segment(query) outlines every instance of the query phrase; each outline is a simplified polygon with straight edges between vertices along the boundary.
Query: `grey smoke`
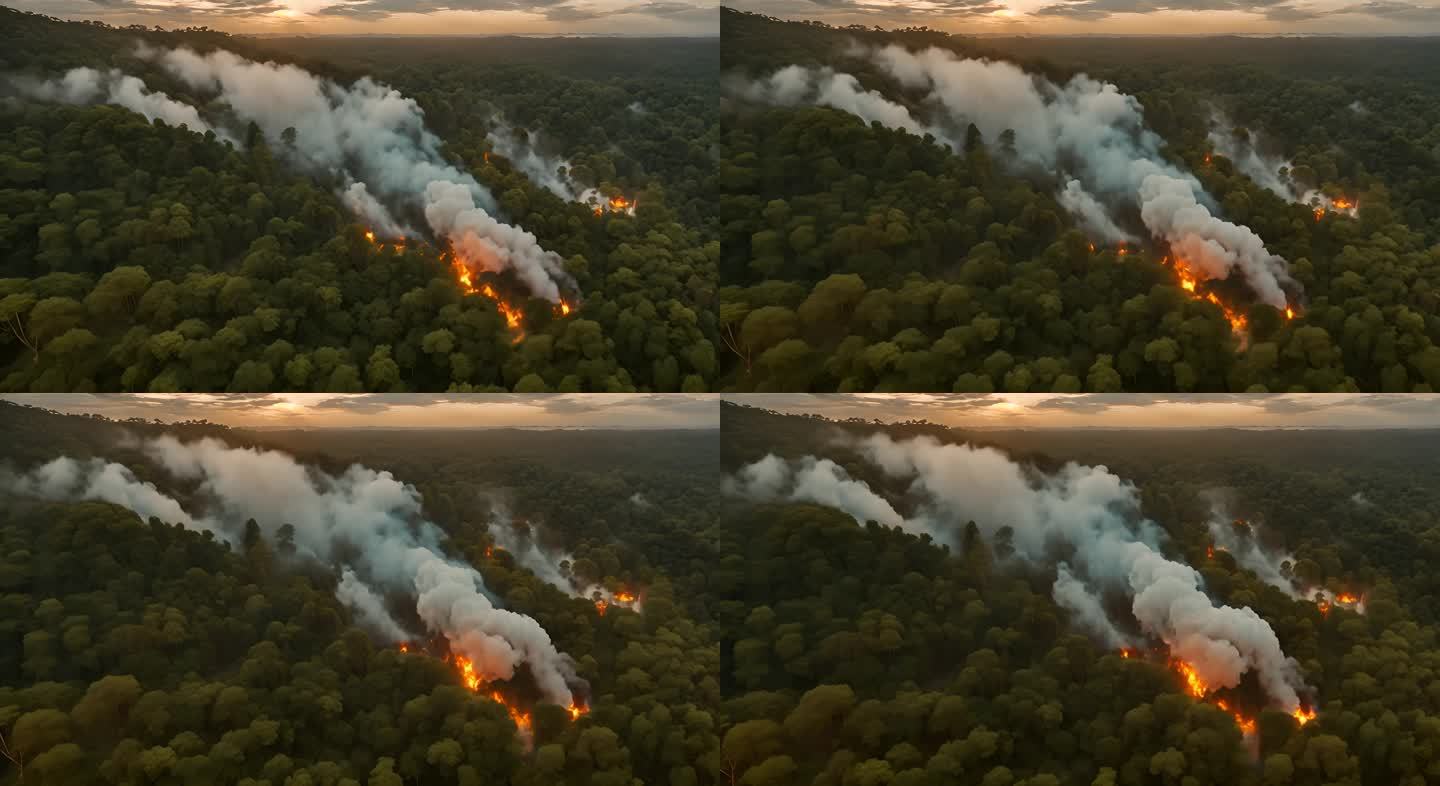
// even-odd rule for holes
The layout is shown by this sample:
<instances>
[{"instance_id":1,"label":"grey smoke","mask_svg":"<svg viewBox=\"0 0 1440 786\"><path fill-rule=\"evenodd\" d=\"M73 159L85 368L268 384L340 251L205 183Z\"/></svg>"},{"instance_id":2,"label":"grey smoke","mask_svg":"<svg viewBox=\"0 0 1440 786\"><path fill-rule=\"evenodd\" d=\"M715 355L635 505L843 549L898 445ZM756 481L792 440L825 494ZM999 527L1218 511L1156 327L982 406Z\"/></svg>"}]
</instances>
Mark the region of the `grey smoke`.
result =
<instances>
[{"instance_id":1,"label":"grey smoke","mask_svg":"<svg viewBox=\"0 0 1440 786\"><path fill-rule=\"evenodd\" d=\"M382 598L356 575L353 569L345 568L336 591L337 598L355 612L357 616L388 641L393 642L401 642L410 638L409 634L393 617L385 606Z\"/></svg>"},{"instance_id":2,"label":"grey smoke","mask_svg":"<svg viewBox=\"0 0 1440 786\"><path fill-rule=\"evenodd\" d=\"M1054 599L1108 642L1125 639L1097 599L1106 591L1121 592L1131 599L1131 611L1142 632L1164 640L1176 655L1188 660L1210 688L1235 687L1245 673L1253 670L1274 702L1288 711L1300 706L1299 691L1305 689L1296 664L1284 654L1271 627L1251 609L1215 605L1201 588L1201 576L1189 566L1164 558L1161 552L1163 530L1141 515L1137 488L1103 468L1069 463L1051 474L1016 462L995 449L941 443L927 436L898 442L883 434L853 442L852 449L891 479L908 484L906 497L917 501L914 514L890 525L928 533L940 543L955 544L970 520L992 539L1001 527L1011 527L1017 557L1043 565L1055 562L1056 548L1067 554L1057 571ZM732 493L774 498L795 498L792 465L771 455L741 469L726 485ZM857 487L821 500L810 494L809 500L830 504L854 515L854 499L890 506L865 483L845 477ZM805 458L796 465L815 468L828 459Z\"/></svg>"},{"instance_id":3,"label":"grey smoke","mask_svg":"<svg viewBox=\"0 0 1440 786\"><path fill-rule=\"evenodd\" d=\"M394 239L408 236L413 233L397 221L385 206L370 194L364 182L352 182L338 194L343 204L355 214L363 219L380 237Z\"/></svg>"},{"instance_id":4,"label":"grey smoke","mask_svg":"<svg viewBox=\"0 0 1440 786\"><path fill-rule=\"evenodd\" d=\"M13 76L8 80L23 94L38 100L80 105L102 103L119 105L142 115L152 121L158 119L174 126L184 126L191 130L203 134L212 130L223 139L234 141L229 135L202 120L195 107L176 100L163 92L149 90L142 80L113 69L105 71L82 67L70 70L58 79L41 81L28 77Z\"/></svg>"},{"instance_id":5,"label":"grey smoke","mask_svg":"<svg viewBox=\"0 0 1440 786\"><path fill-rule=\"evenodd\" d=\"M402 208L425 213L432 230L448 239L465 265L494 272L512 269L535 295L557 303L561 286L574 286L557 255L542 248L533 234L493 218L498 208L494 196L471 176L449 163L441 153L441 140L426 128L422 111L416 101L366 77L346 87L292 65L253 62L221 49L203 54L183 48L167 51L140 51L193 89L214 94L214 105L228 109L241 123L255 123L275 148L311 170L326 172L364 186L364 194L387 206L386 215L398 215ZM456 216L457 193L464 193L463 219ZM286 145L282 138L287 128L294 128L294 145ZM346 204L371 206L356 192ZM437 195L449 199L448 206L434 211ZM477 248L484 252L480 259L469 255Z\"/></svg>"},{"instance_id":6,"label":"grey smoke","mask_svg":"<svg viewBox=\"0 0 1440 786\"><path fill-rule=\"evenodd\" d=\"M1107 242L1121 244L1133 242L1137 239L1130 233L1118 226L1105 208L1095 197L1085 190L1080 181L1071 179L1057 195L1057 199L1081 224L1091 236L1097 237Z\"/></svg>"},{"instance_id":7,"label":"grey smoke","mask_svg":"<svg viewBox=\"0 0 1440 786\"><path fill-rule=\"evenodd\" d=\"M810 502L834 508L848 514L861 524L872 520L889 527L912 529L911 525L884 498L872 491L866 483L851 478L845 469L831 460L807 456L792 464L773 454L769 454L760 460L741 468L735 477L726 479L723 485L725 492L758 501L781 501Z\"/></svg>"},{"instance_id":8,"label":"grey smoke","mask_svg":"<svg viewBox=\"0 0 1440 786\"><path fill-rule=\"evenodd\" d=\"M90 500L107 502L128 508L143 519L155 518L170 523L178 523L189 529L211 532L223 541L233 542L232 537L220 527L219 522L203 517L193 517L184 510L178 501L158 490L154 484L140 481L130 469L124 465L95 458L82 461L68 457L59 457L24 474L0 473L0 487L12 493L54 501Z\"/></svg>"},{"instance_id":9,"label":"grey smoke","mask_svg":"<svg viewBox=\"0 0 1440 786\"><path fill-rule=\"evenodd\" d=\"M1223 280L1238 271L1262 300L1282 310L1287 304L1285 286L1297 288L1283 259L1267 251L1262 240L1249 228L1225 221L1214 214L1215 203L1194 176L1169 163L1161 153L1162 139L1145 126L1140 103L1114 86L1080 74L1061 86L1005 62L956 57L951 51L933 48L916 53L894 45L877 50L853 47L851 55L865 57L907 89L924 93L919 105L934 109L937 119L929 124L915 119L907 108L874 91L864 91L853 76L828 69L790 65L756 81L728 80L728 92L748 100L782 105L819 104L847 111L863 119L917 134L928 133L949 146L973 123L987 141L1012 131L1015 165L1028 170L1061 174L1061 182L1081 184L1061 202L1108 239L1115 237L1122 216L1137 211L1149 234L1174 246L1199 277ZM1110 225L1096 221L1096 206L1103 205Z\"/></svg>"},{"instance_id":10,"label":"grey smoke","mask_svg":"<svg viewBox=\"0 0 1440 786\"><path fill-rule=\"evenodd\" d=\"M565 706L573 700L570 685L581 685L570 658L557 650L544 629L532 618L499 608L475 568L443 557L443 531L422 516L420 492L388 473L353 464L337 475L303 465L287 454L263 449L234 448L211 438L186 443L168 435L145 442L145 451L172 478L187 485L204 504L208 517L197 519L151 485L135 483L133 474L121 465L95 461L82 473L71 459L58 459L6 484L11 491L54 499L104 499L190 528L215 528L234 543L248 520L255 519L265 537L273 539L282 525L292 525L299 554L343 569L338 597L389 638L396 636L398 627L385 611L376 588L416 597L416 612L430 631L445 635L454 651L471 659L484 680L510 679L522 664L527 665L547 700Z\"/></svg>"},{"instance_id":11,"label":"grey smoke","mask_svg":"<svg viewBox=\"0 0 1440 786\"><path fill-rule=\"evenodd\" d=\"M501 123L488 134L493 150L505 157L514 167L538 185L567 201L577 201L577 195L568 177L570 162L562 158L546 155L540 152L541 141L537 132L530 132L524 140L514 128Z\"/></svg>"}]
</instances>

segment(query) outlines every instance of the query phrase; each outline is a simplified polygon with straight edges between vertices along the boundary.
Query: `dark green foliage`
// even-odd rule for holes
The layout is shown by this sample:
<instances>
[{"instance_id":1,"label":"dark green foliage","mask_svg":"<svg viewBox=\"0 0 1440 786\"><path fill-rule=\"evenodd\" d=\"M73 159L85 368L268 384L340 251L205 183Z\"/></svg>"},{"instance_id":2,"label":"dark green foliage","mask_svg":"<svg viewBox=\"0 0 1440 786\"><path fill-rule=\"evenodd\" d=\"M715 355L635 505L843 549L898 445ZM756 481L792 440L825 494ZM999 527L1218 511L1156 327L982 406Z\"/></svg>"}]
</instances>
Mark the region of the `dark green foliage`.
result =
<instances>
[{"instance_id":1,"label":"dark green foliage","mask_svg":"<svg viewBox=\"0 0 1440 786\"><path fill-rule=\"evenodd\" d=\"M447 551L476 565L501 603L540 621L590 685L590 713L573 723L556 707L536 707L533 747L521 740L503 706L465 690L454 669L438 658L374 643L333 595L337 578L328 567L292 558L293 547L247 537L248 546L232 550L210 537L102 503L47 504L6 496L0 514L0 736L23 767L25 784L388 784L409 783L554 786L717 783L721 723L715 640L703 585L713 550L715 454L713 433L471 432L436 441L436 433L345 434L249 433L198 422L177 426L65 416L5 403L0 420L10 441L3 462L22 468L59 454L105 456L166 487L166 474L151 469L133 438L170 433L187 440L206 435L234 444L273 447L304 441L303 460L336 469L357 460L421 479L427 515L447 530ZM643 614L616 608L598 616L593 605L543 583L503 552L490 559L482 490L509 494L514 510L593 568L595 581L644 589ZM0 758L0 784L21 783L16 763ZM517 696L534 695L523 668L507 688ZM176 496L198 508L201 502L179 490ZM648 503L643 509L629 499L639 491Z\"/></svg>"},{"instance_id":2,"label":"dark green foliage","mask_svg":"<svg viewBox=\"0 0 1440 786\"><path fill-rule=\"evenodd\" d=\"M1194 173L1231 220L1247 224L1287 261L1305 293L1300 316L1290 321L1265 304L1252 305L1242 282L1216 282L1213 289L1249 319L1248 336L1234 334L1219 307L1186 294L1161 259L1167 250L1093 248L1053 197L1057 184L1004 166L1003 139L970 138L963 152L824 107L772 108L737 103L726 113L719 176L722 232L720 330L729 387L739 390L1014 392L1213 391L1428 391L1440 384L1440 305L1432 283L1440 273L1440 179L1436 178L1435 96L1440 96L1432 46L1386 43L1385 63L1411 63L1415 71L1362 67L1347 76L1302 70L1323 52L1349 64L1357 45L1344 42L1229 41L1217 56L1211 42L1165 41L1171 63L1158 63L1155 42L1060 44L1064 67L1037 60L1045 46L1028 40L974 40L922 30L882 31L785 22L723 9L724 67L728 76L756 78L788 64L831 65L923 115L926 109L874 65L842 54L847 42L945 47L967 56L1007 56L1060 81L1083 68L1140 99L1150 124L1170 143L1165 153ZM1229 110L1233 120L1266 130L1312 186L1360 200L1359 216L1316 219L1308 209L1260 188L1220 156L1205 164L1212 106ZM1264 68L1232 64L1263 60ZM1365 114L1348 108L1358 98Z\"/></svg>"},{"instance_id":3,"label":"dark green foliage","mask_svg":"<svg viewBox=\"0 0 1440 786\"><path fill-rule=\"evenodd\" d=\"M1434 757L1440 743L1440 698L1427 688L1440 661L1440 638L1429 579L1417 574L1436 526L1437 499L1424 480L1438 470L1433 433L1187 432L1180 451L1175 433L1162 432L963 432L916 419L900 425L782 415L748 407L723 405L723 464L729 472L766 454L827 456L894 500L905 497L879 471L838 445L837 431L986 443L1044 467L1068 460L1101 463L1140 485L1145 512L1170 532L1169 553L1199 568L1215 601L1252 608L1268 621L1318 694L1320 718L1302 728L1282 712L1262 711L1262 692L1249 676L1229 696L1258 714L1258 736L1248 743L1227 713L1189 698L1163 660L1125 659L1103 650L1051 600L1052 569L998 560L1004 545L965 535L956 551L819 506L732 504L724 515L722 679L731 725L721 746L725 772L739 783L1071 786L1234 784L1238 786L1419 786L1435 778ZM1251 516L1324 586L1366 593L1366 614L1321 611L1258 580L1222 552L1206 560L1208 504L1199 493L1228 484ZM1373 507L1357 506L1349 497L1362 489ZM1412 555L1383 542L1418 543Z\"/></svg>"},{"instance_id":4,"label":"dark green foliage","mask_svg":"<svg viewBox=\"0 0 1440 786\"><path fill-rule=\"evenodd\" d=\"M508 327L491 298L463 294L440 250L427 243L374 247L334 194L340 182L299 171L255 134L240 148L110 106L78 107L11 101L0 114L0 390L355 391L451 390L599 391L709 389L716 378L714 272L718 252L707 164L715 133L713 73L701 80L694 65L666 77L632 70L585 76L544 41L530 51L538 65L524 65L523 41L506 48L520 64L477 58L406 63L423 45L410 41L362 42L368 61L339 66L314 59L308 40L249 41L211 32L143 33L149 45L229 48L247 57L293 61L338 80L369 74L415 97L447 144L446 155L496 194L508 215L561 257L579 285L580 308L559 318L508 275L480 277L525 313L523 337ZM51 79L76 66L117 67L203 110L206 100L132 52L139 33L53 20L0 8L0 41L25 43L0 55L0 66ZM640 200L636 215L596 215L537 186L490 151L486 135L499 115L573 161L576 181ZM704 61L716 49L713 40L666 43L659 51L678 62ZM616 60L656 54L646 42L613 42Z\"/></svg>"}]
</instances>

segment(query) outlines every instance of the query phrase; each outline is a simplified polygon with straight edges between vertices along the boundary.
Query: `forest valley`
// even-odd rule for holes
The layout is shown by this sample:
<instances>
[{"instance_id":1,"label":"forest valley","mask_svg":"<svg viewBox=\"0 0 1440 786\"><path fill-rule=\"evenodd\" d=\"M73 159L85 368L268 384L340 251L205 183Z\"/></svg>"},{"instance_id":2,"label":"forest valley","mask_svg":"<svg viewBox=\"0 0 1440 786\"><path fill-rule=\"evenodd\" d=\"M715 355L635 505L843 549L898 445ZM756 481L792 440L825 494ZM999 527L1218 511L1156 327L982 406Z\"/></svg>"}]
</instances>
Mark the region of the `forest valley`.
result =
<instances>
[{"instance_id":1,"label":"forest valley","mask_svg":"<svg viewBox=\"0 0 1440 786\"><path fill-rule=\"evenodd\" d=\"M0 158L6 170L0 186L0 314L6 323L2 390L595 390L705 390L714 378L713 233L703 191L714 110L699 111L704 80L689 67L659 78L642 69L577 75L593 47L561 39L453 50L455 42L255 40L203 30L116 29L0 9L0 37L12 44L0 61ZM659 60L693 56L715 42L681 40L654 48ZM445 63L412 56L424 48L455 55ZM639 41L611 41L611 54L648 45Z\"/></svg>"},{"instance_id":2,"label":"forest valley","mask_svg":"<svg viewBox=\"0 0 1440 786\"><path fill-rule=\"evenodd\" d=\"M1440 260L1440 139L1398 107L1409 96L1440 96L1440 66L1422 45L1401 44L1382 67L1304 72L1295 63L1348 42L1225 41L1229 61L1213 55L1210 41L1059 42L1053 57L1042 40L973 39L922 29L835 28L722 9L725 157L721 165L721 336L732 390L947 391L963 392L1427 390L1440 383L1440 306L1432 286ZM1408 142L1398 149L1372 145L1376 133ZM1396 59L1415 65L1401 77L1393 70ZM1296 124L1294 112L1329 121ZM1293 95L1309 95L1310 104L1298 110Z\"/></svg>"},{"instance_id":3,"label":"forest valley","mask_svg":"<svg viewBox=\"0 0 1440 786\"><path fill-rule=\"evenodd\" d=\"M987 786L1142 786L1170 784L1423 784L1436 777L1440 714L1428 675L1440 662L1434 586L1420 557L1402 554L1405 547L1434 555L1436 492L1422 480L1437 468L1433 431L1387 433L1385 449L1374 432L1194 432L1176 453L1174 431L955 430L917 418L901 423L787 415L725 402L722 439L732 592L721 643L722 681L732 725L721 742L724 773L735 783L983 784ZM1301 456L1287 465L1265 454Z\"/></svg>"},{"instance_id":4,"label":"forest valley","mask_svg":"<svg viewBox=\"0 0 1440 786\"><path fill-rule=\"evenodd\" d=\"M706 562L715 474L712 432L596 432L253 433L204 422L115 421L0 403L0 424L17 438L0 471L5 512L0 518L0 639L0 740L0 783L401 784L711 784L718 774L719 718L716 651L705 598L684 602ZM390 455L386 463L431 479L417 486L360 462L354 448Z\"/></svg>"}]
</instances>

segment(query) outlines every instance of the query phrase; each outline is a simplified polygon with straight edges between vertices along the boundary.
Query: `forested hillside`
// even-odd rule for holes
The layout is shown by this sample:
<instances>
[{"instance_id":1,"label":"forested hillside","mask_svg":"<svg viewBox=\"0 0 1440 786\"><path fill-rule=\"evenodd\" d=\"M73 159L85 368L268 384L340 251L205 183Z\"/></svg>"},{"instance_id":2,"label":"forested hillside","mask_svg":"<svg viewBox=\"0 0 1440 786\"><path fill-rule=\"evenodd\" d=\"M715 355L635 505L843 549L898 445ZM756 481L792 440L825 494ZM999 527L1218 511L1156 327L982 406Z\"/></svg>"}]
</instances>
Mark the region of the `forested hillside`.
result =
<instances>
[{"instance_id":1,"label":"forested hillside","mask_svg":"<svg viewBox=\"0 0 1440 786\"><path fill-rule=\"evenodd\" d=\"M891 32L785 21L722 9L725 154L721 164L722 330L728 386L734 390L947 391L1324 391L1339 390L1428 391L1440 383L1440 308L1433 286L1440 269L1440 136L1436 135L1440 73L1432 40L1232 39L973 39L920 29ZM1164 164L1194 175L1223 219L1254 230L1270 253L1287 260L1289 306L1263 303L1239 278L1198 282L1173 262L1179 251L1125 226L1140 242L1117 243L1086 231L1057 196L1059 172L1015 167L1015 129L988 136L959 124L953 144L880 121L865 122L834 97L785 105L747 99L761 80L790 65L854 75L857 95L844 101L890 101L924 120L934 101L861 53L891 44L916 53L933 46L961 57L1007 59L1060 85L1082 71L1138 99L1145 125L1160 136ZM1262 185L1225 151L1230 150L1258 177L1267 162L1285 162Z\"/></svg>"},{"instance_id":2,"label":"forested hillside","mask_svg":"<svg viewBox=\"0 0 1440 786\"><path fill-rule=\"evenodd\" d=\"M0 90L0 301L0 389L172 391L705 390L715 382L714 269L718 251L712 196L716 41L695 39L587 41L506 39L483 43L445 39L254 40L208 31L120 30L0 9ZM521 227L564 268L565 308L534 295L509 271L461 274L445 240L427 233L396 239L355 213L342 197L347 184L337 173L305 166L292 129L279 140L231 117L230 105L184 82L145 53L184 48L204 53L222 49L253 61L291 63L347 86L366 76L418 101L427 127L443 140L442 158L495 195L501 219ZM20 87L83 67L139 77L148 89L197 108L215 128L203 134L117 106L35 100ZM536 182L557 162L568 164L568 182L619 210L594 206ZM499 129L515 148L496 149Z\"/></svg>"},{"instance_id":3,"label":"forested hillside","mask_svg":"<svg viewBox=\"0 0 1440 786\"><path fill-rule=\"evenodd\" d=\"M73 417L4 403L0 423L16 438L4 454L6 489L0 548L0 736L0 782L8 784L152 783L321 784L716 784L720 715L715 639L705 578L714 550L714 432L467 432L448 441L434 433L355 436L340 432L251 433L199 422L176 425ZM197 515L214 507L216 486L189 487L162 467L155 440L168 435L187 445L207 436L233 448L303 445L294 455L314 477L348 478L346 467L359 460L417 482L426 519L440 525L448 558L476 566L497 603L542 624L557 648L572 658L584 687L577 710L544 702L527 667L508 680L474 687L439 637L396 645L339 598L341 577L331 565L306 555L303 528L251 520L233 548L207 533L98 501L47 501L13 491L11 477L61 455L117 461ZM612 599L608 606L558 586L522 565L537 552L504 550L500 538L568 554L565 574ZM376 500L361 495L349 503L356 528Z\"/></svg>"},{"instance_id":4,"label":"forested hillside","mask_svg":"<svg viewBox=\"0 0 1440 786\"><path fill-rule=\"evenodd\" d=\"M922 406L905 425L798 417L726 403L722 430L726 471L734 485L725 516L728 554L721 678L733 726L723 741L724 770L741 783L983 784L987 786L1205 784L1423 784L1434 780L1440 709L1427 686L1440 659L1435 586L1424 574L1435 534L1437 502L1427 480L1438 465L1433 433L1319 432L964 432L926 422ZM922 436L942 445L992 446L1054 478L1068 461L1106 462L1112 472L1138 485L1143 514L1163 527L1166 558L1196 567L1212 603L1254 609L1296 664L1317 715L1306 723L1266 702L1267 687L1249 673L1234 687L1197 691L1162 648L1118 649L1052 594L1057 561L1074 552L1057 543L1049 559L1023 558L1023 506L1014 505L1015 520L957 522L951 543L854 517L855 486L829 503L762 501L735 494L743 469L771 453L797 467L813 468L803 456L834 460L845 478L864 484L911 518L942 515L923 506L932 486L911 485L863 457L863 441L879 434L901 445ZM1222 549L1222 537L1291 554L1282 581L1240 566L1256 552ZM1323 589L1325 602L1283 591L1292 581ZM814 500L828 474L818 473L793 493ZM1223 491L1229 516L1216 527L1213 500ZM1108 598L1105 607L1117 620L1131 608ZM1004 500L974 501L1006 510Z\"/></svg>"}]
</instances>

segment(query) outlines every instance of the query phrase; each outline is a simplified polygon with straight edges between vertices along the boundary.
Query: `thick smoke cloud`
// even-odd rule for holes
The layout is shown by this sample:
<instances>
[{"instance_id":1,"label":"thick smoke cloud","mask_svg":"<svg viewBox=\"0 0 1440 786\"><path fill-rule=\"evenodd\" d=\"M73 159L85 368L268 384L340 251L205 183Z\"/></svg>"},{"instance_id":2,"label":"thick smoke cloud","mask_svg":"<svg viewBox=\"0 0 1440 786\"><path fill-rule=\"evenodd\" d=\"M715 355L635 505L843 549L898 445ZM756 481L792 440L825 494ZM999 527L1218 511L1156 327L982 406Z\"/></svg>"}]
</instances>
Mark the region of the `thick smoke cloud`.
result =
<instances>
[{"instance_id":1,"label":"thick smoke cloud","mask_svg":"<svg viewBox=\"0 0 1440 786\"><path fill-rule=\"evenodd\" d=\"M24 474L0 474L0 488L12 493L54 501L90 500L107 502L128 508L144 519L157 518L165 522L178 523L189 529L211 532L228 543L232 540L213 519L191 517L175 499L159 491L154 484L140 481L127 466L94 458L83 461L61 456Z\"/></svg>"},{"instance_id":2,"label":"thick smoke cloud","mask_svg":"<svg viewBox=\"0 0 1440 786\"><path fill-rule=\"evenodd\" d=\"M188 527L217 530L234 542L248 520L255 519L265 537L274 538L282 525L292 525L297 553L342 570L337 596L386 637L403 638L405 634L383 605L381 590L417 598L416 613L429 630L445 635L454 651L473 660L483 680L511 679L522 664L527 666L548 701L567 706L574 698L569 686L582 684L569 657L558 651L543 628L532 618L496 607L476 569L442 557L443 532L422 516L419 491L388 473L353 464L337 476L299 463L291 456L276 451L235 448L213 439L184 443L168 435L144 443L144 449L163 471L203 502L208 517L196 518L151 485L137 483L128 468L95 460L84 466L65 457L8 481L8 490L53 499L102 499Z\"/></svg>"},{"instance_id":3,"label":"thick smoke cloud","mask_svg":"<svg viewBox=\"0 0 1440 786\"><path fill-rule=\"evenodd\" d=\"M534 295L558 303L562 289L575 287L557 254L544 249L533 234L495 219L497 204L494 196L471 176L447 162L441 151L441 140L427 129L417 102L367 76L346 87L292 65L253 62L221 49L203 54L184 48L169 50L140 47L135 54L156 62L195 91L213 96L206 110L225 115L220 127L243 128L253 122L277 151L307 170L323 173L345 182L336 192L342 202L377 231L391 237L417 234L396 216L425 215L433 232L447 240L462 262L473 269L500 272L512 269ZM211 129L233 143L234 137L202 120L196 108L148 90L142 80L113 70L105 73L83 68L70 71L62 79L43 82L18 77L10 79L22 93L38 99L80 103L113 102L145 115L203 132ZM554 173L539 183L552 189ZM448 201L437 208L432 200L438 196Z\"/></svg>"},{"instance_id":4,"label":"thick smoke cloud","mask_svg":"<svg viewBox=\"0 0 1440 786\"><path fill-rule=\"evenodd\" d=\"M1287 304L1285 286L1296 288L1283 259L1266 251L1263 241L1251 229L1222 220L1213 213L1214 202L1196 179L1164 159L1161 138L1145 126L1139 101L1112 86L1079 74L1061 86L1005 62L958 58L950 51L932 48L916 53L894 45L873 51L856 46L849 54L866 58L908 90L925 94L918 105L933 108L935 117L929 124L915 119L907 107L863 88L853 76L824 68L786 67L756 82L730 80L729 91L747 100L783 105L818 104L847 111L863 119L917 134L929 133L954 149L972 123L992 143L1012 133L1015 165L1065 183L1056 198L1090 230L1108 241L1125 237L1121 224L1137 215L1150 235L1171 245L1190 269L1203 278L1224 279L1238 272L1264 302L1283 310Z\"/></svg>"},{"instance_id":5,"label":"thick smoke cloud","mask_svg":"<svg viewBox=\"0 0 1440 786\"><path fill-rule=\"evenodd\" d=\"M776 501L810 502L834 508L848 514L862 524L872 520L886 526L908 529L914 529L884 498L875 493L863 482L852 479L843 467L828 459L805 457L794 466L774 454L769 454L762 459L741 469L734 478L727 478L724 483L725 492L763 502Z\"/></svg>"},{"instance_id":6,"label":"thick smoke cloud","mask_svg":"<svg viewBox=\"0 0 1440 786\"><path fill-rule=\"evenodd\" d=\"M13 77L8 81L23 94L38 100L72 104L108 103L122 106L144 116L151 121L158 119L175 126L183 125L191 130L202 134L213 130L223 139L232 140L225 132L214 128L203 120L193 106L175 100L163 92L149 90L143 81L114 69L103 71L83 67L72 69L59 79L43 81L25 77Z\"/></svg>"},{"instance_id":7,"label":"thick smoke cloud","mask_svg":"<svg viewBox=\"0 0 1440 786\"><path fill-rule=\"evenodd\" d=\"M876 434L851 445L861 458L895 481L908 483L906 498L914 502L914 512L891 525L928 533L940 542L954 545L970 520L993 539L1001 527L1011 527L1016 556L1043 565L1057 564L1054 599L1110 644L1122 646L1129 638L1105 611L1100 598L1108 592L1128 597L1133 621L1144 634L1164 640L1175 655L1188 661L1210 689L1237 686L1245 673L1253 671L1273 702L1290 712L1300 705L1299 693L1304 687L1295 663L1285 656L1271 627L1251 609L1215 605L1203 591L1200 575L1188 566L1165 558L1161 552L1162 530L1141 515L1136 487L1103 468L1070 463L1051 474L1017 463L995 449L941 443L929 437L900 441ZM857 517L877 518L854 510L857 498L895 510L864 482L844 477L852 487L841 493L797 495L796 476L829 460L809 457L794 464L769 456L740 470L728 483L730 491L755 498L802 499L833 505Z\"/></svg>"},{"instance_id":8,"label":"thick smoke cloud","mask_svg":"<svg viewBox=\"0 0 1440 786\"><path fill-rule=\"evenodd\" d=\"M215 102L231 111L240 122L256 124L271 143L289 151L313 169L338 174L365 186L366 192L385 204L424 211L432 230L448 239L462 261L474 268L497 272L512 268L535 295L558 303L561 285L573 286L557 255L542 248L532 234L493 218L497 208L493 195L470 176L448 163L441 153L441 140L426 128L422 111L414 100L366 77L346 87L292 65L253 62L222 50L201 54L184 48L150 54L168 71L195 89L215 93ZM463 220L456 215L456 193L466 194ZM286 129L294 128L293 146L283 142ZM446 206L436 208L436 196L449 200Z\"/></svg>"}]
</instances>

